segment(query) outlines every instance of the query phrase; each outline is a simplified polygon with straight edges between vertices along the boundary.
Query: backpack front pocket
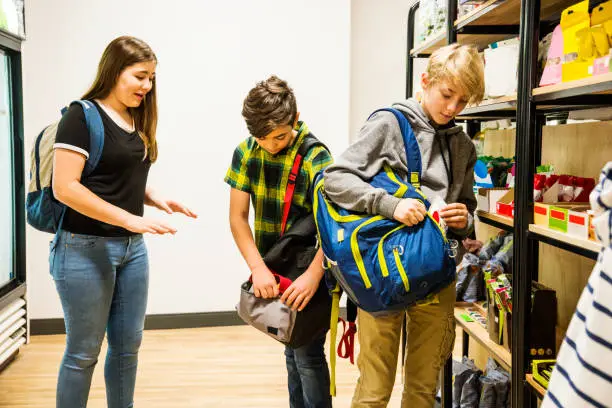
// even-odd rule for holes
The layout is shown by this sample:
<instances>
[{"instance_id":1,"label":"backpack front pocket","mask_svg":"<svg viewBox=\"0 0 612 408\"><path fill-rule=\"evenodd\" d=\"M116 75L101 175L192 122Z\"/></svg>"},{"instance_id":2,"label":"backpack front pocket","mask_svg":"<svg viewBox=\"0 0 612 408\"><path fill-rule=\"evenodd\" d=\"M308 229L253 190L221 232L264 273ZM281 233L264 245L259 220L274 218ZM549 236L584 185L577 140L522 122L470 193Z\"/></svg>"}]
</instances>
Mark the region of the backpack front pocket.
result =
<instances>
[{"instance_id":1,"label":"backpack front pocket","mask_svg":"<svg viewBox=\"0 0 612 408\"><path fill-rule=\"evenodd\" d=\"M378 255L378 261L382 276L385 277L389 276L389 271L385 255L384 245L387 238L392 234L406 227L406 225L400 225L387 233L382 237L378 245L377 253ZM403 253L403 247L401 251L399 246L394 246L393 249L394 260L399 273L407 293L410 289L409 280L403 265L400 257Z\"/></svg>"}]
</instances>

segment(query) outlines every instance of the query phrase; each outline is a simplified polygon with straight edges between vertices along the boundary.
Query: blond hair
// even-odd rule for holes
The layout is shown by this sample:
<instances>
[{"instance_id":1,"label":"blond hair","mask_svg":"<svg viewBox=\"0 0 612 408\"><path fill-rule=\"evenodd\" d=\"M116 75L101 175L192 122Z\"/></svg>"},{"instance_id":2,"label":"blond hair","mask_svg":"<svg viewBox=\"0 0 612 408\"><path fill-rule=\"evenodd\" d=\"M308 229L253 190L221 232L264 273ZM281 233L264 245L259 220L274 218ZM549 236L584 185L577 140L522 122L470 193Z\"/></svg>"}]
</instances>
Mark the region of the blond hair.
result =
<instances>
[{"instance_id":1,"label":"blond hair","mask_svg":"<svg viewBox=\"0 0 612 408\"><path fill-rule=\"evenodd\" d=\"M463 93L467 98L470 105L477 104L481 102L484 96L484 63L475 46L469 45L452 44L441 48L435 51L429 58L426 72L431 84L438 83L444 81L449 81L458 86Z\"/></svg>"}]
</instances>

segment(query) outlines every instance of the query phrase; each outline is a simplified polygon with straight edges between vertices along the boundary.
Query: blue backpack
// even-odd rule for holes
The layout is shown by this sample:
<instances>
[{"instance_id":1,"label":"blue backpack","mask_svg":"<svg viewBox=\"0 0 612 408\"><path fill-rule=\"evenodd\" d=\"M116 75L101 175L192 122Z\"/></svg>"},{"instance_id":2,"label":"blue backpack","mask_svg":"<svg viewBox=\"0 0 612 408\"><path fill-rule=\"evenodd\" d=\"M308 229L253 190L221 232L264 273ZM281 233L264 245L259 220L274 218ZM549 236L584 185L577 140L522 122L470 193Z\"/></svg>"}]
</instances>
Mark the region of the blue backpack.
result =
<instances>
[{"instance_id":1,"label":"blue backpack","mask_svg":"<svg viewBox=\"0 0 612 408\"><path fill-rule=\"evenodd\" d=\"M336 205L326 196L322 171L315 178L313 204L319 239L333 276L352 302L366 311L372 313L404 308L429 299L454 281L456 267L449 242L439 224L429 212L424 221L414 226L409 227L399 222L382 216L351 212ZM408 163L410 185L403 182L388 166L368 182L374 187L383 189L397 197L418 199L429 209L430 203L420 190L421 160L419 146L411 127L404 115L397 110L389 108L379 110L393 113L398 120L404 141Z\"/></svg>"},{"instance_id":2,"label":"blue backpack","mask_svg":"<svg viewBox=\"0 0 612 408\"><path fill-rule=\"evenodd\" d=\"M55 199L52 188L53 158L53 152L59 120L44 129L38 136L31 152L30 183L26 200L26 214L28 223L36 229L44 232L55 233L60 229L66 206ZM82 174L82 178L88 177L96 167L102 154L104 143L104 127L99 111L91 101L83 100L78 100L69 104L79 103L83 108L85 119L90 136L90 146L89 157L86 162ZM62 115L66 112L67 108L61 110Z\"/></svg>"}]
</instances>

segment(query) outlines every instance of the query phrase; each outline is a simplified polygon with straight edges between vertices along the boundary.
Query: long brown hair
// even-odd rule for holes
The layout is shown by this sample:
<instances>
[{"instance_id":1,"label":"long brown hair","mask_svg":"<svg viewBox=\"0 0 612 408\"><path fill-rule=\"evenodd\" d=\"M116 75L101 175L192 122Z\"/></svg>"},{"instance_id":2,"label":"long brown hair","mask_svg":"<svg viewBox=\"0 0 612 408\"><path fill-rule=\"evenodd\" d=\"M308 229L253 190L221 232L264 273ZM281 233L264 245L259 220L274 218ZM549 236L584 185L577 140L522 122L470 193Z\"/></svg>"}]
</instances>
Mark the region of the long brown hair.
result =
<instances>
[{"instance_id":1,"label":"long brown hair","mask_svg":"<svg viewBox=\"0 0 612 408\"><path fill-rule=\"evenodd\" d=\"M103 99L107 97L115 86L120 75L126 68L137 63L153 61L157 63L157 57L148 44L141 40L130 36L122 36L113 40L105 49L100 60L96 77L89 90L83 95L82 99ZM128 109L134 121L135 128L139 133L145 144L150 162L156 162L158 151L156 139L157 115L156 83L153 79L152 87L138 107Z\"/></svg>"}]
</instances>

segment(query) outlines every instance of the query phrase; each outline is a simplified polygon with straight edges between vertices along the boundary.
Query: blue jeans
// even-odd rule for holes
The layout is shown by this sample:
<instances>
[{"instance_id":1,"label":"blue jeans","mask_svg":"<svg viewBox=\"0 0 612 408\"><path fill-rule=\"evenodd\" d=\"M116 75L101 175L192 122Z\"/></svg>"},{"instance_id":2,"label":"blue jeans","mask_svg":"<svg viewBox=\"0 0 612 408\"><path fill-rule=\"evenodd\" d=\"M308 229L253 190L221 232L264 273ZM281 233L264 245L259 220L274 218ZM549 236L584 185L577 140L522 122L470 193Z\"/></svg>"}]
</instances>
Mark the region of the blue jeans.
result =
<instances>
[{"instance_id":1,"label":"blue jeans","mask_svg":"<svg viewBox=\"0 0 612 408\"><path fill-rule=\"evenodd\" d=\"M330 392L330 379L327 361L324 350L326 335L324 334L307 345L294 349L286 346L285 351L287 371L288 373L288 384L290 404L290 408L328 408L332 407Z\"/></svg>"},{"instance_id":2,"label":"blue jeans","mask_svg":"<svg viewBox=\"0 0 612 408\"><path fill-rule=\"evenodd\" d=\"M147 250L142 236L111 238L73 234L61 230L51 244L50 259L50 269L63 307L67 338L67 344L59 372L56 401L58 408L86 408L93 373L105 334L107 332L108 346L105 367L106 394L109 408L132 408L137 367L138 353L142 338L147 300L149 267Z\"/></svg>"}]
</instances>

